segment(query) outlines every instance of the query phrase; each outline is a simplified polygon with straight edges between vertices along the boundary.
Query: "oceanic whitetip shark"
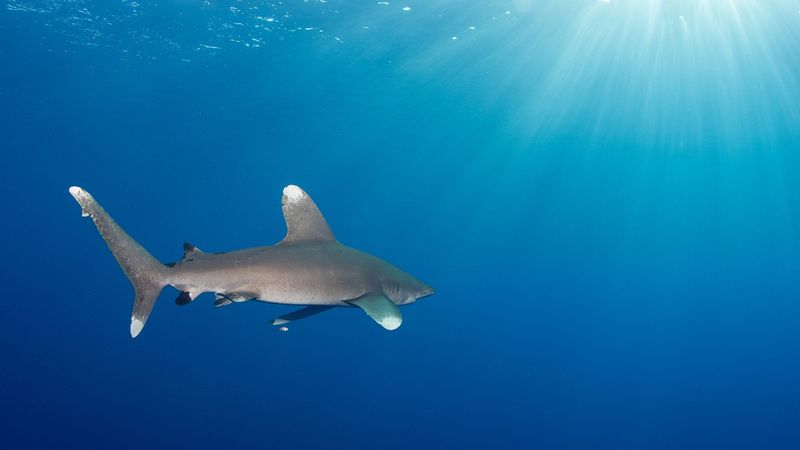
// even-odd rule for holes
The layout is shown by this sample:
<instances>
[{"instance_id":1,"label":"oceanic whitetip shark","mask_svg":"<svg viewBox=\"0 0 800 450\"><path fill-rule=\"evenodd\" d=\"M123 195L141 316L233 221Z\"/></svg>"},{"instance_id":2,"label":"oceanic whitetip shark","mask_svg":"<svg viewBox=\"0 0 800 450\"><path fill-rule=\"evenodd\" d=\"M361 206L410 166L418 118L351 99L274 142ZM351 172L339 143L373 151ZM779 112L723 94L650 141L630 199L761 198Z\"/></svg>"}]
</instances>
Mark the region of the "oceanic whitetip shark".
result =
<instances>
[{"instance_id":1,"label":"oceanic whitetip shark","mask_svg":"<svg viewBox=\"0 0 800 450\"><path fill-rule=\"evenodd\" d=\"M207 253L188 243L184 244L184 255L181 261L171 264L161 264L123 230L87 191L75 185L68 190L81 207L83 216L90 216L110 250L133 286L135 293L130 329L131 336L136 337L142 330L162 289L169 284L181 291L175 302L180 305L188 304L205 291L216 293L215 306L250 300L284 304L301 305L305 307L275 319L272 325L282 325L338 306L357 307L387 330L394 330L402 324L402 316L398 307L434 293L433 288L381 259L343 245L337 241L316 205L307 193L297 186L290 185L283 189L282 208L287 228L285 239L272 246L257 247L222 253Z\"/></svg>"}]
</instances>

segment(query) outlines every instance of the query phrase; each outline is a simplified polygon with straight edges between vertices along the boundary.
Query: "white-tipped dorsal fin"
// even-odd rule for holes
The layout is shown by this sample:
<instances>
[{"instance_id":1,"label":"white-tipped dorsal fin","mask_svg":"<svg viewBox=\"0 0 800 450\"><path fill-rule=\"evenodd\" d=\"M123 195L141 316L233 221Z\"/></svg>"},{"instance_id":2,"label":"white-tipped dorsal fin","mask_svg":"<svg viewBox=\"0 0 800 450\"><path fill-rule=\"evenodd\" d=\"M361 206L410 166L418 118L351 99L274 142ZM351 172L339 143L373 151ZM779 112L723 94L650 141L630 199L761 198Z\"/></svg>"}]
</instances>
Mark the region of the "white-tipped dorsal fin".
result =
<instances>
[{"instance_id":1,"label":"white-tipped dorsal fin","mask_svg":"<svg viewBox=\"0 0 800 450\"><path fill-rule=\"evenodd\" d=\"M287 234L281 243L292 243L310 241L335 241L335 238L323 216L309 195L299 187L294 185L290 185L283 188L282 203L282 208L287 228Z\"/></svg>"}]
</instances>

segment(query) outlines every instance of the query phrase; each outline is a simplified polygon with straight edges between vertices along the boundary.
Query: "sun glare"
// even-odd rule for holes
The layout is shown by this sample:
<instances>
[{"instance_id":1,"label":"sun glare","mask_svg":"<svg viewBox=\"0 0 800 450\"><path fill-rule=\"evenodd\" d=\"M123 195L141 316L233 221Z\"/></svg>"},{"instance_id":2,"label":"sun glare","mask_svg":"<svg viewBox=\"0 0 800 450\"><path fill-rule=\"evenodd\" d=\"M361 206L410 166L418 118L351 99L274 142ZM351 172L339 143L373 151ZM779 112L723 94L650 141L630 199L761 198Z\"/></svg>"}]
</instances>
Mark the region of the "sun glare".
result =
<instances>
[{"instance_id":1,"label":"sun glare","mask_svg":"<svg viewBox=\"0 0 800 450\"><path fill-rule=\"evenodd\" d=\"M800 113L790 93L800 93L797 74L800 70L796 49L800 47L800 16L795 3L787 1L721 0L598 0L582 2L530 1L516 0L509 25L480 33L477 43L462 53L454 52L452 46L438 45L416 60L418 70L469 66L462 72L452 72L455 81L465 73L491 73L493 84L486 96L513 110L514 126L531 139L563 133L584 133L598 139L631 133L632 127L639 138L667 149L683 150L712 143L731 146L753 137L768 142L779 129L800 120ZM478 60L466 53L487 48ZM453 64L453 59L464 58L460 65Z\"/></svg>"}]
</instances>

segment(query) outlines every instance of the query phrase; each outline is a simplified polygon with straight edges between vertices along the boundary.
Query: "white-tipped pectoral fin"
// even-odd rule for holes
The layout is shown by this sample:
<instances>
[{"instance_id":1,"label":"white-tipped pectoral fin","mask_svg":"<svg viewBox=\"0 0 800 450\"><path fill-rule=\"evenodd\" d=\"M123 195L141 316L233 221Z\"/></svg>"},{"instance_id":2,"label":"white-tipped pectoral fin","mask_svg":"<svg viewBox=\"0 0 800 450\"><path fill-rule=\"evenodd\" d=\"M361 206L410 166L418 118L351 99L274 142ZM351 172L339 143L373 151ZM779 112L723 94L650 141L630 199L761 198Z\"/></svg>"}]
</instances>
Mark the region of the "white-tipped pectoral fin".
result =
<instances>
[{"instance_id":1,"label":"white-tipped pectoral fin","mask_svg":"<svg viewBox=\"0 0 800 450\"><path fill-rule=\"evenodd\" d=\"M131 318L130 333L133 339L139 335L143 328L144 324L141 320L135 317Z\"/></svg>"},{"instance_id":2,"label":"white-tipped pectoral fin","mask_svg":"<svg viewBox=\"0 0 800 450\"><path fill-rule=\"evenodd\" d=\"M348 300L347 303L359 307L370 317L385 329L390 330L396 330L402 323L402 315L397 305L383 295L379 294L368 294L353 300Z\"/></svg>"}]
</instances>

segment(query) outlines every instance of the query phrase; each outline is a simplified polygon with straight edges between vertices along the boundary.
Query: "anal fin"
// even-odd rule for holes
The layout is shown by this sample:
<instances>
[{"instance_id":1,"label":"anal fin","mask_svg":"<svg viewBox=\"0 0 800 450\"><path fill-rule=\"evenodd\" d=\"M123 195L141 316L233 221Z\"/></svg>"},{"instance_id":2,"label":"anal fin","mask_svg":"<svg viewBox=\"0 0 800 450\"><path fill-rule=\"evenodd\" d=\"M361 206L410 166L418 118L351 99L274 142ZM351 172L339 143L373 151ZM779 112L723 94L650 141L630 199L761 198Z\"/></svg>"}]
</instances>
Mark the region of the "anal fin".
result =
<instances>
[{"instance_id":1,"label":"anal fin","mask_svg":"<svg viewBox=\"0 0 800 450\"><path fill-rule=\"evenodd\" d=\"M176 305L182 306L187 305L192 302L193 299L188 291L181 291L177 298L175 300Z\"/></svg>"}]
</instances>

